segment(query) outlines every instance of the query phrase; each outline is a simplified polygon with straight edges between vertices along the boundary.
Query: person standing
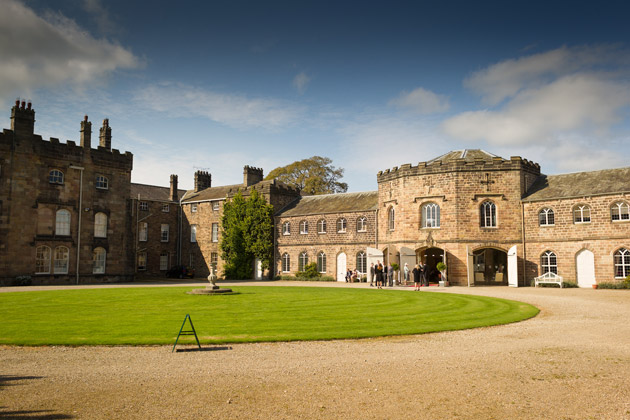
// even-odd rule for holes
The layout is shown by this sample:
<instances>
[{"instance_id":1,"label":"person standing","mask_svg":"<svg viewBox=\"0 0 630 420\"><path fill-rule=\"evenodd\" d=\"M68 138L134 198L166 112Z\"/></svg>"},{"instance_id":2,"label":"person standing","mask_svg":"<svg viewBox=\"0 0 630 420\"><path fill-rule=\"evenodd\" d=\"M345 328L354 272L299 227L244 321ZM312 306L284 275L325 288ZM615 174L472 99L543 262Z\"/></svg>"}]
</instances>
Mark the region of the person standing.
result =
<instances>
[{"instance_id":1,"label":"person standing","mask_svg":"<svg viewBox=\"0 0 630 420\"><path fill-rule=\"evenodd\" d=\"M429 269L427 264L425 263L423 263L421 268L422 274L421 273L422 281L423 285L427 287L429 286Z\"/></svg>"},{"instance_id":2,"label":"person standing","mask_svg":"<svg viewBox=\"0 0 630 420\"><path fill-rule=\"evenodd\" d=\"M375 270L374 263L371 263L370 270L370 287L372 287L374 286L373 282L374 283Z\"/></svg>"},{"instance_id":3,"label":"person standing","mask_svg":"<svg viewBox=\"0 0 630 420\"><path fill-rule=\"evenodd\" d=\"M382 288L383 274L383 267L379 260L378 260L375 268L376 278L376 284L377 288L381 289Z\"/></svg>"},{"instance_id":4,"label":"person standing","mask_svg":"<svg viewBox=\"0 0 630 420\"><path fill-rule=\"evenodd\" d=\"M409 278L409 274L410 270L408 266L408 263L405 263L403 272L404 271L403 275L404 285L406 286L408 283Z\"/></svg>"},{"instance_id":5,"label":"person standing","mask_svg":"<svg viewBox=\"0 0 630 420\"><path fill-rule=\"evenodd\" d=\"M412 273L414 284L414 291L419 291L420 289L421 275L420 267L417 263L412 271Z\"/></svg>"},{"instance_id":6,"label":"person standing","mask_svg":"<svg viewBox=\"0 0 630 420\"><path fill-rule=\"evenodd\" d=\"M389 263L387 269L387 283L388 287L393 287L393 283L394 273L391 263Z\"/></svg>"}]
</instances>

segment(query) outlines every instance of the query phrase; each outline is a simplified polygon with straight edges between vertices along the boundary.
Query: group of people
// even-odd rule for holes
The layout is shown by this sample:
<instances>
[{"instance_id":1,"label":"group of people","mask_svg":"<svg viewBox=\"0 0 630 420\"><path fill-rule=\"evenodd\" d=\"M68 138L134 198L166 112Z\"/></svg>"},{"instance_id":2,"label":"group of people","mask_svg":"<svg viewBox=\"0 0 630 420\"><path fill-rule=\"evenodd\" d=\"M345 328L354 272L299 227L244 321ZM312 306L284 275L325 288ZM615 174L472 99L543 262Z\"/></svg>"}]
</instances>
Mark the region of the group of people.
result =
<instances>
[{"instance_id":1,"label":"group of people","mask_svg":"<svg viewBox=\"0 0 630 420\"><path fill-rule=\"evenodd\" d=\"M394 278L394 272L393 268L391 264L385 266L379 261L377 261L377 264L372 263L370 268L371 278L370 283L370 287L374 287L375 284L377 288L382 289L383 286L393 287L396 281Z\"/></svg>"},{"instance_id":2,"label":"group of people","mask_svg":"<svg viewBox=\"0 0 630 420\"><path fill-rule=\"evenodd\" d=\"M370 281L370 287L376 287L381 289L385 286L392 287L401 282L394 278L394 271L391 264L387 265L383 265L379 260L376 264L372 263L370 269L371 278ZM416 264L414 268L410 270L409 265L405 262L403 272L403 284L406 285L410 283L410 277L412 277L415 286L414 290L419 291L421 286L429 286L429 277L428 266L424 263Z\"/></svg>"},{"instance_id":3,"label":"group of people","mask_svg":"<svg viewBox=\"0 0 630 420\"><path fill-rule=\"evenodd\" d=\"M359 274L357 270L352 270L348 268L346 274L345 278L346 282L354 283L355 282L359 279Z\"/></svg>"},{"instance_id":4,"label":"group of people","mask_svg":"<svg viewBox=\"0 0 630 420\"><path fill-rule=\"evenodd\" d=\"M428 267L426 263L422 263L420 264L416 264L411 272L413 277L414 285L414 291L419 291L421 286L429 286L429 278ZM405 272L408 273L409 271L408 265L409 264L405 263ZM406 274L407 279L409 274Z\"/></svg>"}]
</instances>

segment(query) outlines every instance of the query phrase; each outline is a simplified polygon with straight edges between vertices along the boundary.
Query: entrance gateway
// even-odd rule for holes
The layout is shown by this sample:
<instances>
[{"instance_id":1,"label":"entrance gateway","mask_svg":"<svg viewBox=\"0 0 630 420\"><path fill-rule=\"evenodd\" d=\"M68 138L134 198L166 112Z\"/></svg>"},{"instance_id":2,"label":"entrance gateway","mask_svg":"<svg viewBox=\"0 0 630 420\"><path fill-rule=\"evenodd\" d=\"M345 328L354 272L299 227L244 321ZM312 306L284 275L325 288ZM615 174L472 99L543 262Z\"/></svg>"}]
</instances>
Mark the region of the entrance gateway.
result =
<instances>
[{"instance_id":1,"label":"entrance gateway","mask_svg":"<svg viewBox=\"0 0 630 420\"><path fill-rule=\"evenodd\" d=\"M518 279L517 246L513 245L507 252L497 248L487 247L478 249L473 251L467 246L467 260L468 282L468 286L481 285L508 285L512 287L518 287Z\"/></svg>"}]
</instances>

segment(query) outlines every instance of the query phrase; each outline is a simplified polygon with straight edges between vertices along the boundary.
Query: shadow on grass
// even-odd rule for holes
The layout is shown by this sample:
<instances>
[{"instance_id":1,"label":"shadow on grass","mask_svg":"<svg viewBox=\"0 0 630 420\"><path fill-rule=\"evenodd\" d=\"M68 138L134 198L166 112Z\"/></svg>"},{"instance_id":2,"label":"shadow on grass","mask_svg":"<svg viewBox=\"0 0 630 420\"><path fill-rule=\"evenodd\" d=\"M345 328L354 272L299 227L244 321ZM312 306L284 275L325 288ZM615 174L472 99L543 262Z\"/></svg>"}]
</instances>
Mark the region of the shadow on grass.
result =
<instances>
[{"instance_id":1,"label":"shadow on grass","mask_svg":"<svg viewBox=\"0 0 630 420\"><path fill-rule=\"evenodd\" d=\"M221 347L214 347L196 348L192 348L176 349L175 352L200 352L215 351L228 350L232 350L232 347L228 346L225 346Z\"/></svg>"}]
</instances>

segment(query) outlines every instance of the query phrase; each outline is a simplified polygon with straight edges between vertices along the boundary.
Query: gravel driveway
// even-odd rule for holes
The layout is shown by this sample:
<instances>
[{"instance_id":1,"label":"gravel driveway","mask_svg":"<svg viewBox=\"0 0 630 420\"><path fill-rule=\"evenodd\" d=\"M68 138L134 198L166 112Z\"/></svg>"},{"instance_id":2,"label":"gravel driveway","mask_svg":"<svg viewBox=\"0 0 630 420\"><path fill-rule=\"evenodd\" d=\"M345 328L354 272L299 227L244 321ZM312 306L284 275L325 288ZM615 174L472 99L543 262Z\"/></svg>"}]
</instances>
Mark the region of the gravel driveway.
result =
<instances>
[{"instance_id":1,"label":"gravel driveway","mask_svg":"<svg viewBox=\"0 0 630 420\"><path fill-rule=\"evenodd\" d=\"M512 299L535 304L542 312L533 319L511 325L442 333L389 338L319 342L244 344L208 347L201 351L171 352L171 346L143 347L0 347L0 418L31 419L435 419L601 419L630 420L630 292L609 290L487 287L469 288L456 287L434 290L429 293L463 293Z\"/></svg>"}]
</instances>

